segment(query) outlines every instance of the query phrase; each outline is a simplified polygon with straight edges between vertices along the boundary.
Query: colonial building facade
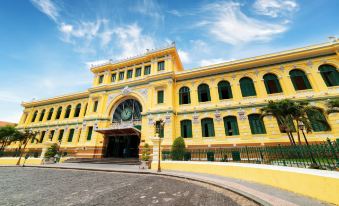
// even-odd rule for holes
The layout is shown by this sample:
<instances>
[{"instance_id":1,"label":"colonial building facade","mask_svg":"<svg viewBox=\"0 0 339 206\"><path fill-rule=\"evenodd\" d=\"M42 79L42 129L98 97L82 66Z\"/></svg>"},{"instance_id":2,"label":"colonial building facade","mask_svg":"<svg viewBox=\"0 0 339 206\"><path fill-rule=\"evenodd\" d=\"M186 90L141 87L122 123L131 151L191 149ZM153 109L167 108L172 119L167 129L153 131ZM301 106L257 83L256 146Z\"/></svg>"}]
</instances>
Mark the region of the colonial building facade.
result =
<instances>
[{"instance_id":1,"label":"colonial building facade","mask_svg":"<svg viewBox=\"0 0 339 206\"><path fill-rule=\"evenodd\" d=\"M138 157L139 149L146 143L152 145L151 139L162 120L165 128L159 132L163 140L162 145L166 148L170 147L174 139L180 136L184 137L188 148L206 148L247 145L262 145L288 143L289 139L285 133L279 129L277 122L274 118L266 117L262 120L260 116L260 109L270 100L278 100L287 98L297 100L309 100L311 104L325 108L326 100L339 97L339 42L331 42L277 53L207 66L185 71L174 45L160 49L148 51L143 55L115 62L109 61L100 65L92 65L90 70L93 74L93 85L87 91L41 100L23 103L24 111L18 126L19 129L31 129L39 132L38 139L27 146L28 150L40 150L44 142L49 141L59 143L61 150L75 157L93 158L110 157ZM339 121L338 114L332 114L324 117L331 127L312 121L314 133L308 135L309 141L322 141L328 138L334 139L339 137Z\"/></svg>"}]
</instances>

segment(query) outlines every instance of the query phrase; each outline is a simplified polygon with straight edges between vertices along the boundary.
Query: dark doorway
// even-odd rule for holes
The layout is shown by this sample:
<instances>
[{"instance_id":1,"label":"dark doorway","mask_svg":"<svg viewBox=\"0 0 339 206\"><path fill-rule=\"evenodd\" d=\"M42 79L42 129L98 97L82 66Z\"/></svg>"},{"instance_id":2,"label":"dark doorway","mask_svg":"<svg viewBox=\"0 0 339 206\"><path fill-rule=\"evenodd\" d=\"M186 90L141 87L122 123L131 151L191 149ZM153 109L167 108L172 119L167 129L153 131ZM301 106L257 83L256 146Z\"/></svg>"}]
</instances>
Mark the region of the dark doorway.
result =
<instances>
[{"instance_id":1,"label":"dark doorway","mask_svg":"<svg viewBox=\"0 0 339 206\"><path fill-rule=\"evenodd\" d=\"M108 143L106 151L106 157L129 158L138 158L139 152L139 146L140 140L139 136L135 135L130 135L128 136L108 136Z\"/></svg>"}]
</instances>

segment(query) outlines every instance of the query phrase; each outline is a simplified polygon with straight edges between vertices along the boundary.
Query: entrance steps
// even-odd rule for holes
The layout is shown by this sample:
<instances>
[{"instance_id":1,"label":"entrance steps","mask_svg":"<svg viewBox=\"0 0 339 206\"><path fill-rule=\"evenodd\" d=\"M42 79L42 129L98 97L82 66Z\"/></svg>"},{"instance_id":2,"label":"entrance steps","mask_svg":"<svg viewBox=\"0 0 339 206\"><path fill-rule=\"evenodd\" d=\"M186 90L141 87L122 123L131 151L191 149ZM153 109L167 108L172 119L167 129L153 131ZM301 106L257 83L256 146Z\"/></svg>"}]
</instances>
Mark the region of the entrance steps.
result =
<instances>
[{"instance_id":1,"label":"entrance steps","mask_svg":"<svg viewBox=\"0 0 339 206\"><path fill-rule=\"evenodd\" d=\"M137 158L72 158L67 160L63 163L81 163L100 164L113 164L130 165L139 165L140 163L139 159Z\"/></svg>"}]
</instances>

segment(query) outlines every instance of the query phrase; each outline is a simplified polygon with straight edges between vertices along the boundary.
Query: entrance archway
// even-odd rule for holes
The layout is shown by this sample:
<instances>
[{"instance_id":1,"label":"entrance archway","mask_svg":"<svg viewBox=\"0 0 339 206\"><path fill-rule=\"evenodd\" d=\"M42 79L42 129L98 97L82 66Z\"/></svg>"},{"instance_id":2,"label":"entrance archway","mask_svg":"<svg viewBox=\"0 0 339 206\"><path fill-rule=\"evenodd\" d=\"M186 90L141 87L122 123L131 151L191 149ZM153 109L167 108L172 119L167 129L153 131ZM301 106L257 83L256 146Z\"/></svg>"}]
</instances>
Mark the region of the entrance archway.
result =
<instances>
[{"instance_id":1,"label":"entrance archway","mask_svg":"<svg viewBox=\"0 0 339 206\"><path fill-rule=\"evenodd\" d=\"M131 158L139 158L140 131L141 133L141 117L142 107L139 101L133 98L127 98L117 104L113 109L112 116L111 127L101 131L105 134L106 146L105 157Z\"/></svg>"}]
</instances>

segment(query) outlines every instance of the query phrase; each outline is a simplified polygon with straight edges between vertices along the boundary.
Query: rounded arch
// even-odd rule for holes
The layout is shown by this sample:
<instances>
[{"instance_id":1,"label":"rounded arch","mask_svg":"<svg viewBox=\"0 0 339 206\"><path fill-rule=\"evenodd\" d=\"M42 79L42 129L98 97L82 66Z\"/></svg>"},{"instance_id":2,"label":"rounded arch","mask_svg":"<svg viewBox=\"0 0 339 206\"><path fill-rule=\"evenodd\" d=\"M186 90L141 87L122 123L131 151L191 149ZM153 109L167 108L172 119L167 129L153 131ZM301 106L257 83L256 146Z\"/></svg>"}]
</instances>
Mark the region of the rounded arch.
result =
<instances>
[{"instance_id":1,"label":"rounded arch","mask_svg":"<svg viewBox=\"0 0 339 206\"><path fill-rule=\"evenodd\" d=\"M220 80L222 81L219 81L217 85L218 89L219 98L220 100L223 99L231 99L233 97L232 92L231 86L229 82L230 81L224 80Z\"/></svg>"},{"instance_id":2,"label":"rounded arch","mask_svg":"<svg viewBox=\"0 0 339 206\"><path fill-rule=\"evenodd\" d=\"M290 78L295 89L295 90L299 90L312 89L311 85L306 74L304 70L297 68L299 69L293 69L289 71Z\"/></svg>"},{"instance_id":3,"label":"rounded arch","mask_svg":"<svg viewBox=\"0 0 339 206\"><path fill-rule=\"evenodd\" d=\"M179 90L179 104L189 104L191 103L190 96L190 88L186 86L182 86Z\"/></svg>"},{"instance_id":4,"label":"rounded arch","mask_svg":"<svg viewBox=\"0 0 339 206\"><path fill-rule=\"evenodd\" d=\"M318 71L319 71L325 83L328 87L337 86L339 85L339 73L336 67L331 65L332 64L323 64L318 67Z\"/></svg>"},{"instance_id":5,"label":"rounded arch","mask_svg":"<svg viewBox=\"0 0 339 206\"><path fill-rule=\"evenodd\" d=\"M141 115L142 110L142 106L138 100L134 99L125 99L125 100L121 102L117 105L116 106L112 116L112 122L128 121L132 121L137 120L135 121L140 121L142 116Z\"/></svg>"},{"instance_id":6,"label":"rounded arch","mask_svg":"<svg viewBox=\"0 0 339 206\"><path fill-rule=\"evenodd\" d=\"M111 118L113 116L113 112L115 111L119 104L128 99L132 99L136 100L140 103L142 108L142 112L141 114L146 111L147 107L146 108L146 104L144 100L138 93L134 92L131 92L127 95L120 94L115 97L107 104L106 111L106 115Z\"/></svg>"},{"instance_id":7,"label":"rounded arch","mask_svg":"<svg viewBox=\"0 0 339 206\"><path fill-rule=\"evenodd\" d=\"M281 93L282 91L282 89L277 75L272 73L266 73L263 77L264 82L266 90L268 94Z\"/></svg>"},{"instance_id":8,"label":"rounded arch","mask_svg":"<svg viewBox=\"0 0 339 206\"><path fill-rule=\"evenodd\" d=\"M209 85L205 83L201 83L198 87L198 98L199 102L204 102L211 101L210 90Z\"/></svg>"},{"instance_id":9,"label":"rounded arch","mask_svg":"<svg viewBox=\"0 0 339 206\"><path fill-rule=\"evenodd\" d=\"M252 78L245 76L246 77L242 77L239 81L241 92L243 97L254 96L256 96L256 92L253 80L252 79Z\"/></svg>"}]
</instances>

